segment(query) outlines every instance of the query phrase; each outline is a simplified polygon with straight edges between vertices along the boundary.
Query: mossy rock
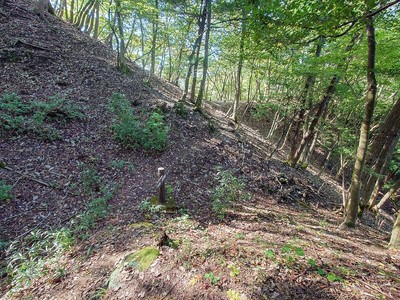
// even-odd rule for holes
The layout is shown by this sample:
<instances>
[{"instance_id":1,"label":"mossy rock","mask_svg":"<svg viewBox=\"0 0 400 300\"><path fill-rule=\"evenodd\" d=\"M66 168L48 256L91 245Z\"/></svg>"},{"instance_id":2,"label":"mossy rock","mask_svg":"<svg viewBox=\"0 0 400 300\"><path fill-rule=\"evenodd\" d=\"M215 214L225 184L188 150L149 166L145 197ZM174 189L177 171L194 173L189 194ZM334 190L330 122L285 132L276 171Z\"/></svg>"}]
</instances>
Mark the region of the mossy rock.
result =
<instances>
[{"instance_id":1,"label":"mossy rock","mask_svg":"<svg viewBox=\"0 0 400 300\"><path fill-rule=\"evenodd\" d=\"M129 225L129 227L134 229L141 228L152 229L154 228L154 224L153 224L149 222L139 222L137 223L133 223Z\"/></svg>"},{"instance_id":2,"label":"mossy rock","mask_svg":"<svg viewBox=\"0 0 400 300\"><path fill-rule=\"evenodd\" d=\"M127 255L112 273L110 276L109 281L108 288L113 289L117 288L122 280L124 279L127 274L124 274L127 268L132 268L136 269L140 271L144 271L148 269L152 263L156 260L159 255L159 251L157 248L149 246L128 255Z\"/></svg>"}]
</instances>

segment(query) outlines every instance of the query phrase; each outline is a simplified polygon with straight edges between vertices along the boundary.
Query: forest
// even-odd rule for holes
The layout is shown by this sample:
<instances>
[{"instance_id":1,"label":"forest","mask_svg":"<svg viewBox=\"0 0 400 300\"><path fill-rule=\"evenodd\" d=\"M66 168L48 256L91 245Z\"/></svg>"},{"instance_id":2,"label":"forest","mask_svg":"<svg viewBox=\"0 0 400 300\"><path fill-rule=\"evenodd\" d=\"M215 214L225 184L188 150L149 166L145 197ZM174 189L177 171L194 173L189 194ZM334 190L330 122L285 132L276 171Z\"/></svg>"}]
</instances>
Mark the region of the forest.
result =
<instances>
[{"instance_id":1,"label":"forest","mask_svg":"<svg viewBox=\"0 0 400 300\"><path fill-rule=\"evenodd\" d=\"M344 225L353 227L357 218L366 208L376 211L390 198L396 196L399 186L400 149L397 145L400 136L399 53L398 47L399 31L398 1L357 1L344 3L332 1L242 1L223 1L216 3L210 1L65 1L54 1L56 13L95 39L100 39L117 52L117 66L123 71L126 61L134 62L149 70L149 76L158 75L183 89L182 101L190 101L200 110L203 100L233 103L227 114L236 122L240 122L239 107L245 105L245 112L249 111L259 119L271 119L267 136L278 148L287 145L290 149L287 158L289 165L306 168L314 150L319 148L325 154L324 163L328 164L330 158L341 164L334 177L346 177L345 170L351 168L351 185L342 199L347 212ZM383 201L378 201L378 195L384 193ZM284 134L294 132L290 139Z\"/></svg>"},{"instance_id":2,"label":"forest","mask_svg":"<svg viewBox=\"0 0 400 300\"><path fill-rule=\"evenodd\" d=\"M0 28L6 35L0 39L0 218L0 291L6 299L74 299L123 299L125 291L129 299L398 299L400 292L400 1L266 0L136 0L3 0L0 5Z\"/></svg>"}]
</instances>

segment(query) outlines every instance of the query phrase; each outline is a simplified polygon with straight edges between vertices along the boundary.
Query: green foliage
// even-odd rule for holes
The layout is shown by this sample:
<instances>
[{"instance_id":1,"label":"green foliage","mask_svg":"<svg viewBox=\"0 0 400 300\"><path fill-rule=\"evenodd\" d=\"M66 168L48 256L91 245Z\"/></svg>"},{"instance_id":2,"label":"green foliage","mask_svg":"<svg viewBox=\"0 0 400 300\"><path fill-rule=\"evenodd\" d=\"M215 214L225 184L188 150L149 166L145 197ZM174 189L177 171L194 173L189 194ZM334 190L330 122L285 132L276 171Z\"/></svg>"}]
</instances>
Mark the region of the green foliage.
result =
<instances>
[{"instance_id":1,"label":"green foliage","mask_svg":"<svg viewBox=\"0 0 400 300\"><path fill-rule=\"evenodd\" d=\"M275 260L276 256L274 250L270 249L266 249L264 253L266 257L272 260Z\"/></svg>"},{"instance_id":2,"label":"green foliage","mask_svg":"<svg viewBox=\"0 0 400 300\"><path fill-rule=\"evenodd\" d=\"M37 102L25 103L19 96L14 93L4 93L0 100L0 111L1 115L0 120L0 132L32 133L45 140L53 141L61 139L61 136L59 132L53 125L54 123L67 122L77 119L83 119L84 115L81 110L81 108L75 105L67 103L65 99L58 96L53 96L49 98L50 102Z\"/></svg>"},{"instance_id":3,"label":"green foliage","mask_svg":"<svg viewBox=\"0 0 400 300\"><path fill-rule=\"evenodd\" d=\"M216 177L219 184L211 191L212 195L212 208L219 218L223 219L225 217L227 209L232 208L233 203L241 199L245 195L243 192L245 185L243 181L235 176L233 170L222 170L222 168L218 167Z\"/></svg>"},{"instance_id":4,"label":"green foliage","mask_svg":"<svg viewBox=\"0 0 400 300\"><path fill-rule=\"evenodd\" d=\"M187 118L188 114L188 110L184 103L181 101L174 103L174 108L176 113L185 119Z\"/></svg>"},{"instance_id":5,"label":"green foliage","mask_svg":"<svg viewBox=\"0 0 400 300\"><path fill-rule=\"evenodd\" d=\"M154 112L150 117L146 123L146 125L143 129L142 134L142 144L145 150L161 150L165 148L167 144L167 140L169 129L165 124L163 120L163 116L161 114Z\"/></svg>"},{"instance_id":6,"label":"green foliage","mask_svg":"<svg viewBox=\"0 0 400 300\"><path fill-rule=\"evenodd\" d=\"M113 197L113 191L107 191L100 197L95 198L88 203L85 211L76 218L75 223L72 230L75 234L78 234L80 238L86 238L86 232L90 229L94 228L97 222L102 219L107 215L108 211L108 206L107 202Z\"/></svg>"},{"instance_id":7,"label":"green foliage","mask_svg":"<svg viewBox=\"0 0 400 300\"><path fill-rule=\"evenodd\" d=\"M270 118L278 109L279 111L280 107L279 105L272 102L259 102L261 103L257 103L256 107L251 111L252 116L257 120L260 120L258 121L268 118Z\"/></svg>"},{"instance_id":8,"label":"green foliage","mask_svg":"<svg viewBox=\"0 0 400 300\"><path fill-rule=\"evenodd\" d=\"M115 160L110 163L110 164L113 168L121 170L126 169L129 171L132 171L134 169L134 165L131 162L123 160Z\"/></svg>"},{"instance_id":9,"label":"green foliage","mask_svg":"<svg viewBox=\"0 0 400 300\"><path fill-rule=\"evenodd\" d=\"M8 256L6 271L9 283L12 287L12 291L16 291L20 289L28 286L37 278L51 274L59 275L64 268L60 263L60 257L73 245L73 238L71 232L67 229L63 228L55 232L47 231L43 231L39 230L33 231L25 237L21 245L17 248L17 242L12 243L7 251L12 254Z\"/></svg>"},{"instance_id":10,"label":"green foliage","mask_svg":"<svg viewBox=\"0 0 400 300\"><path fill-rule=\"evenodd\" d=\"M160 205L155 205L148 199L144 199L146 200L141 201L139 205L139 210L143 213L147 214L148 213L155 213L159 212L164 208Z\"/></svg>"},{"instance_id":11,"label":"green foliage","mask_svg":"<svg viewBox=\"0 0 400 300\"><path fill-rule=\"evenodd\" d=\"M342 277L335 274L331 272L326 276L329 281L332 282L343 282L343 278Z\"/></svg>"},{"instance_id":12,"label":"green foliage","mask_svg":"<svg viewBox=\"0 0 400 300\"><path fill-rule=\"evenodd\" d=\"M307 259L309 260L307 261L310 266L312 267L316 267L316 261L315 260L310 258L311 259Z\"/></svg>"},{"instance_id":13,"label":"green foliage","mask_svg":"<svg viewBox=\"0 0 400 300\"><path fill-rule=\"evenodd\" d=\"M109 106L111 111L115 117L113 126L113 130L116 140L120 142L126 147L134 149L142 148L147 151L152 150L161 150L166 148L169 129L164 122L164 118L161 113L153 112L144 125L142 123L136 115L127 98L122 94L115 94L111 97Z\"/></svg>"},{"instance_id":14,"label":"green foliage","mask_svg":"<svg viewBox=\"0 0 400 300\"><path fill-rule=\"evenodd\" d=\"M230 269L230 275L231 277L235 277L239 275L240 273L240 269L233 264L231 264L227 267Z\"/></svg>"},{"instance_id":15,"label":"green foliage","mask_svg":"<svg viewBox=\"0 0 400 300\"><path fill-rule=\"evenodd\" d=\"M204 278L209 279L212 285L215 285L219 283L217 282L219 282L221 278L217 276L214 276L216 275L212 272L209 272L204 275Z\"/></svg>"},{"instance_id":16,"label":"green foliage","mask_svg":"<svg viewBox=\"0 0 400 300\"><path fill-rule=\"evenodd\" d=\"M3 200L10 200L12 197L12 186L7 184L6 183L5 181L1 180L0 181L0 201Z\"/></svg>"},{"instance_id":17,"label":"green foliage","mask_svg":"<svg viewBox=\"0 0 400 300\"><path fill-rule=\"evenodd\" d=\"M87 194L92 194L100 191L100 186L101 182L100 181L100 177L97 170L92 165L88 164L87 165L83 165L83 170L81 174L81 180L83 188L83 191Z\"/></svg>"}]
</instances>

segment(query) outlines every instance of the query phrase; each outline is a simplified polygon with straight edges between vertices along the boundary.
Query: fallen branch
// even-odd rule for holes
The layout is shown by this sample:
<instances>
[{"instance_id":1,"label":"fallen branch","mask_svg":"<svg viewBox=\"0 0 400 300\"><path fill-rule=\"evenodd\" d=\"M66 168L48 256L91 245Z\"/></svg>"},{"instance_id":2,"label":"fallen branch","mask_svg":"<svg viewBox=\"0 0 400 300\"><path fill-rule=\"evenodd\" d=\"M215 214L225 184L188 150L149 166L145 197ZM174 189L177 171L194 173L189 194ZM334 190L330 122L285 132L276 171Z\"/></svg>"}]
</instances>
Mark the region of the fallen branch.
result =
<instances>
[{"instance_id":1,"label":"fallen branch","mask_svg":"<svg viewBox=\"0 0 400 300\"><path fill-rule=\"evenodd\" d=\"M23 177L36 182L43 185L47 187L51 187L49 186L51 185L39 179L32 176L33 175L28 174L15 170L12 168L7 166L2 162L0 166L5 169L16 173L22 176Z\"/></svg>"},{"instance_id":2,"label":"fallen branch","mask_svg":"<svg viewBox=\"0 0 400 300\"><path fill-rule=\"evenodd\" d=\"M47 51L51 51L49 49L38 46L25 42L21 40L18 40L14 42L13 46L18 46L18 44L20 44L28 46L35 49Z\"/></svg>"}]
</instances>

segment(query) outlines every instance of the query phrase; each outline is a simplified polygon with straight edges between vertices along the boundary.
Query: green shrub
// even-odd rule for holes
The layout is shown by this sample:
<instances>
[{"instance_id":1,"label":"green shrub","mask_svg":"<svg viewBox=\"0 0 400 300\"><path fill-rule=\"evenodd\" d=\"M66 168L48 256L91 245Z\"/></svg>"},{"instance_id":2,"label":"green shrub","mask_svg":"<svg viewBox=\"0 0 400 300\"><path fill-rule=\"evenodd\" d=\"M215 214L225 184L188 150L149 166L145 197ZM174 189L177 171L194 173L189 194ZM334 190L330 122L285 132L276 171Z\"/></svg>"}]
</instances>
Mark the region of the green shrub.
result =
<instances>
[{"instance_id":1,"label":"green shrub","mask_svg":"<svg viewBox=\"0 0 400 300\"><path fill-rule=\"evenodd\" d=\"M174 108L177 114L186 119L188 115L188 110L184 103L181 101L174 103Z\"/></svg>"},{"instance_id":2,"label":"green shrub","mask_svg":"<svg viewBox=\"0 0 400 300\"><path fill-rule=\"evenodd\" d=\"M243 181L237 178L231 170L222 170L221 168L217 168L217 176L218 184L212 191L212 208L219 218L224 218L228 208L232 207L232 204L241 198L243 198L244 193L241 192L244 189L245 185Z\"/></svg>"},{"instance_id":3,"label":"green shrub","mask_svg":"<svg viewBox=\"0 0 400 300\"><path fill-rule=\"evenodd\" d=\"M143 141L142 143L145 150L161 150L165 148L167 143L167 139L169 128L165 125L163 120L163 116L158 113L154 112L150 117L146 123L146 125L143 130Z\"/></svg>"},{"instance_id":4,"label":"green shrub","mask_svg":"<svg viewBox=\"0 0 400 300\"><path fill-rule=\"evenodd\" d=\"M77 119L82 119L84 115L79 107L75 105L67 103L64 98L57 96L50 97L50 102L40 102L24 103L19 96L14 93L4 93L0 100L0 131L11 131L21 133L33 133L37 136L43 139L52 141L61 139L61 136L57 129L53 127L52 123L57 122L65 122Z\"/></svg>"},{"instance_id":5,"label":"green shrub","mask_svg":"<svg viewBox=\"0 0 400 300\"><path fill-rule=\"evenodd\" d=\"M85 237L83 234L88 230L93 228L99 220L103 219L108 213L108 207L107 203L110 198L111 200L112 194L107 194L103 196L94 199L88 203L87 208L84 213L78 216L78 222L73 228L73 232L80 234L80 237L83 238Z\"/></svg>"},{"instance_id":6,"label":"green shrub","mask_svg":"<svg viewBox=\"0 0 400 300\"><path fill-rule=\"evenodd\" d=\"M204 278L208 279L212 285L214 285L218 284L221 278L221 277L216 276L213 272L209 272L204 275Z\"/></svg>"},{"instance_id":7,"label":"green shrub","mask_svg":"<svg viewBox=\"0 0 400 300\"><path fill-rule=\"evenodd\" d=\"M22 131L24 125L27 121L27 115L31 113L31 106L22 102L20 97L14 93L4 93L0 100L0 128L3 130L7 130Z\"/></svg>"},{"instance_id":8,"label":"green shrub","mask_svg":"<svg viewBox=\"0 0 400 300\"><path fill-rule=\"evenodd\" d=\"M112 128L114 133L115 139L120 142L126 147L134 149L142 148L148 151L151 150L161 150L166 147L169 128L165 125L162 114L155 112L153 112L144 125L135 114L134 110L130 105L129 100L122 94L114 94L110 100L109 106L110 110L115 116L114 123Z\"/></svg>"},{"instance_id":9,"label":"green shrub","mask_svg":"<svg viewBox=\"0 0 400 300\"><path fill-rule=\"evenodd\" d=\"M12 198L12 192L11 194L12 188L12 186L11 185L7 185L4 181L0 180L0 200L8 200Z\"/></svg>"}]
</instances>

